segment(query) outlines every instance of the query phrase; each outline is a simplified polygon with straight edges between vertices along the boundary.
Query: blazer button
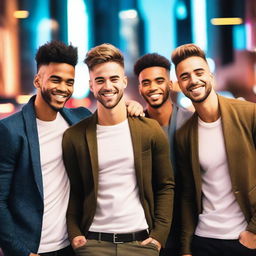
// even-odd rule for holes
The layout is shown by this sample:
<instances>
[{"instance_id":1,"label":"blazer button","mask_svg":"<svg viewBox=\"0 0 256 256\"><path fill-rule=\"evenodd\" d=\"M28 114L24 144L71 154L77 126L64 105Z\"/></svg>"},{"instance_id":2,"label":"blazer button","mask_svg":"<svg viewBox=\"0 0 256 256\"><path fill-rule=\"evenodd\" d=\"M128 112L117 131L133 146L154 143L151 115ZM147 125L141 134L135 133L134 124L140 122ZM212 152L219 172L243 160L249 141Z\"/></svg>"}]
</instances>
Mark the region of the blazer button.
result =
<instances>
[{"instance_id":1,"label":"blazer button","mask_svg":"<svg viewBox=\"0 0 256 256\"><path fill-rule=\"evenodd\" d=\"M236 192L235 190L235 194L238 194L239 193L238 189Z\"/></svg>"}]
</instances>

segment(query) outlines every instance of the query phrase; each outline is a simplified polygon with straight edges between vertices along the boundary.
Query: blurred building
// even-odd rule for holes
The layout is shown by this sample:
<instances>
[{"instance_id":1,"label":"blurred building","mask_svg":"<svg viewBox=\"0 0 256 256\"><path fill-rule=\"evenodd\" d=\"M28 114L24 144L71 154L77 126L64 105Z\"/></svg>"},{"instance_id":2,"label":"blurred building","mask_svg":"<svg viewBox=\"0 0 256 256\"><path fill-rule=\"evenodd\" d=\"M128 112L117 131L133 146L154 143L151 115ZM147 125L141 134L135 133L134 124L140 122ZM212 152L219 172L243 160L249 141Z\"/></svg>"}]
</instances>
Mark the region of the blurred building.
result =
<instances>
[{"instance_id":1,"label":"blurred building","mask_svg":"<svg viewBox=\"0 0 256 256\"><path fill-rule=\"evenodd\" d=\"M87 69L83 63L84 56L91 47L103 43L112 43L123 51L126 63L126 71L129 78L129 86L126 91L127 97L140 101L140 97L137 91L137 80L133 74L133 64L139 56L151 52L157 52L169 58L172 50L179 45L192 42L197 44L206 51L211 67L216 76L216 90L221 91L227 91L235 97L241 97L256 103L256 0L233 0L231 5L228 0L121 0L7 0L0 0L0 119L19 109L35 91L33 84L33 78L36 71L34 56L38 47L48 41L56 39L75 45L79 50L79 63L76 69L76 81L74 94L68 105L73 106L84 105L93 110L95 107L93 98L89 92ZM174 92L173 96L175 100L182 98L179 93ZM172 72L173 79L175 80L174 72Z\"/></svg>"}]
</instances>

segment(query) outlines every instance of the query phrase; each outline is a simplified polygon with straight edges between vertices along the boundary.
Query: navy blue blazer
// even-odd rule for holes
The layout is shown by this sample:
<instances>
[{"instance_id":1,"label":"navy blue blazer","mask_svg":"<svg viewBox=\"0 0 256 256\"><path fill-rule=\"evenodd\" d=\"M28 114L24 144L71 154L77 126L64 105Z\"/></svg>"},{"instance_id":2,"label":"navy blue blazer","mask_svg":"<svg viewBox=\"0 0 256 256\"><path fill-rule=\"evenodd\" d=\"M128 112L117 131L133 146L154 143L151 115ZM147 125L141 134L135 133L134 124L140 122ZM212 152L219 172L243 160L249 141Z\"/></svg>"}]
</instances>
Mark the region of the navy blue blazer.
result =
<instances>
[{"instance_id":1,"label":"navy blue blazer","mask_svg":"<svg viewBox=\"0 0 256 256\"><path fill-rule=\"evenodd\" d=\"M6 256L26 256L32 252L36 253L39 246L41 233L43 212L44 210L42 177L40 159L39 144L34 105L35 96L33 96L27 104L23 107L21 111L11 116L0 121L0 246ZM89 110L81 107L82 108L72 109L63 108L60 112L67 122L71 125L92 114Z\"/></svg>"}]
</instances>

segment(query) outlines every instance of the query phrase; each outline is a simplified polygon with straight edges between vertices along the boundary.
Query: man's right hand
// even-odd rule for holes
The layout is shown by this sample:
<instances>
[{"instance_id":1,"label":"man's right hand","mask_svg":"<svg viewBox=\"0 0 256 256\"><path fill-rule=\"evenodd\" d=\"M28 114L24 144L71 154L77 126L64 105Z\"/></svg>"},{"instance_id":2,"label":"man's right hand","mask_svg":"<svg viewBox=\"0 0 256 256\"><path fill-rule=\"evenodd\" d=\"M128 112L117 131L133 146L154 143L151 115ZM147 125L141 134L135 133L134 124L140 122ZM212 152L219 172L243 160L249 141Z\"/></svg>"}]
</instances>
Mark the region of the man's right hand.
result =
<instances>
[{"instance_id":1,"label":"man's right hand","mask_svg":"<svg viewBox=\"0 0 256 256\"><path fill-rule=\"evenodd\" d=\"M74 238L73 239L71 244L73 248L74 249L75 249L85 245L87 241L85 237L86 236L78 236Z\"/></svg>"},{"instance_id":2,"label":"man's right hand","mask_svg":"<svg viewBox=\"0 0 256 256\"><path fill-rule=\"evenodd\" d=\"M41 256L38 254L30 253L29 256Z\"/></svg>"}]
</instances>

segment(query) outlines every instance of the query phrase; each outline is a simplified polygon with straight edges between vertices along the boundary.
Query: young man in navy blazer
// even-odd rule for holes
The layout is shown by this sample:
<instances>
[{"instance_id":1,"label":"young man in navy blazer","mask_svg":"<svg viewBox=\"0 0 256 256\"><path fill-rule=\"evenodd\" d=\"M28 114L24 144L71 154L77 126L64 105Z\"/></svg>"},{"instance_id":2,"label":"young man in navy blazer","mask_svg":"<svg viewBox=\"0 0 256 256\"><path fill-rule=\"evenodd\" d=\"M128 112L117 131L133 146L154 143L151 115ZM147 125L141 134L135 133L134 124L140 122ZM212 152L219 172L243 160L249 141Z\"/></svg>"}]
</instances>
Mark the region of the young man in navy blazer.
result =
<instances>
[{"instance_id":1,"label":"young man in navy blazer","mask_svg":"<svg viewBox=\"0 0 256 256\"><path fill-rule=\"evenodd\" d=\"M57 41L53 41L40 47L36 55L37 71L34 81L37 92L23 108L20 112L0 121L0 246L3 250L5 256L13 256L54 255L69 256L74 255L67 238L66 223L66 213L69 195L69 182L62 159L61 141L63 133L69 126L90 115L90 111L84 108L72 109L64 108L65 103L72 96L75 73L75 66L77 62L77 49L72 46Z\"/></svg>"}]
</instances>

